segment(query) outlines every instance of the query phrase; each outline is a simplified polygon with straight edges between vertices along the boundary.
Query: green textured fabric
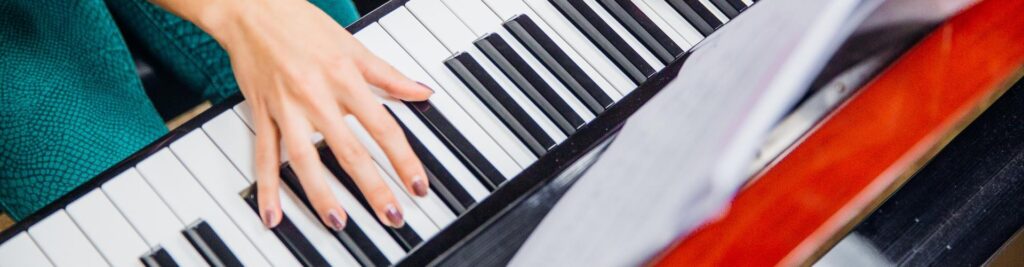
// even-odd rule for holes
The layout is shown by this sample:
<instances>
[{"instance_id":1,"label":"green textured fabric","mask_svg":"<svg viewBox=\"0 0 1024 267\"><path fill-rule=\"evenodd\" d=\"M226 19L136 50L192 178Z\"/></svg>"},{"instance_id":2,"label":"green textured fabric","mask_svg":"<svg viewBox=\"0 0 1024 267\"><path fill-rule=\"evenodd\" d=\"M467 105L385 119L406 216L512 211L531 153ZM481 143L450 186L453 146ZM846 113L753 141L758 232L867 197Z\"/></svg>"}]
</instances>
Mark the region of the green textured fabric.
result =
<instances>
[{"instance_id":1,"label":"green textured fabric","mask_svg":"<svg viewBox=\"0 0 1024 267\"><path fill-rule=\"evenodd\" d=\"M216 103L237 92L226 53L207 35L194 26L142 0L73 0L63 1L1 0L0 5L0 206L17 220L32 213L166 133L167 129L142 88L129 53L121 35L123 30L141 38L141 47L156 57L157 61L190 88ZM351 0L314 0L315 4L344 26L359 18ZM126 27L119 30L113 18Z\"/></svg>"}]
</instances>

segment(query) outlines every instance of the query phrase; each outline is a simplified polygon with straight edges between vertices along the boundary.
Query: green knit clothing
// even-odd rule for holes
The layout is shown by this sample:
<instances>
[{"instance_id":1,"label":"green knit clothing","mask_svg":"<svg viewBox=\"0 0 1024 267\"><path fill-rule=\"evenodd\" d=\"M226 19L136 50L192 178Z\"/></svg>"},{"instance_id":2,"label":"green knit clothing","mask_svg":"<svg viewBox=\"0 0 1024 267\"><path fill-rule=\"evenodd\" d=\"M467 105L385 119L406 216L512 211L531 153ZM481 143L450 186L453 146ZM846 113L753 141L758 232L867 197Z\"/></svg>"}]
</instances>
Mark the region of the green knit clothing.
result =
<instances>
[{"instance_id":1,"label":"green knit clothing","mask_svg":"<svg viewBox=\"0 0 1024 267\"><path fill-rule=\"evenodd\" d=\"M236 93L238 89L225 51L208 35L195 26L143 0L67 0L63 1L3 0L0 4L0 207L17 220L39 209L165 134L168 130L142 87L122 33L136 36L141 43L140 48L154 57L157 63L188 88L216 103ZM351 0L313 0L314 3L342 25L347 25L359 18Z\"/></svg>"}]
</instances>

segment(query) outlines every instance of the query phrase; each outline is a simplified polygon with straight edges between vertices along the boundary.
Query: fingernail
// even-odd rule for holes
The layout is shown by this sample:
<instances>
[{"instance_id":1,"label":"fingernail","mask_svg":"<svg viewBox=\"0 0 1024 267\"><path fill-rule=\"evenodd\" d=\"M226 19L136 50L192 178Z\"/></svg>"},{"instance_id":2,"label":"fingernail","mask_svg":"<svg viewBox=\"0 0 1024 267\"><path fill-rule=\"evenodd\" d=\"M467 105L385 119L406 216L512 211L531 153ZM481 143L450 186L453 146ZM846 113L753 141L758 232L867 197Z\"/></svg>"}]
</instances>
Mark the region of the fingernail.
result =
<instances>
[{"instance_id":1,"label":"fingernail","mask_svg":"<svg viewBox=\"0 0 1024 267\"><path fill-rule=\"evenodd\" d=\"M345 223L341 218L337 211L333 210L330 210L328 216L329 216L330 226L336 231L340 231L344 229L345 225Z\"/></svg>"},{"instance_id":2,"label":"fingernail","mask_svg":"<svg viewBox=\"0 0 1024 267\"><path fill-rule=\"evenodd\" d=\"M263 222L267 228L273 228L277 225L272 225L274 222L276 218L275 219L275 214L272 210L266 209L262 211L262 214Z\"/></svg>"},{"instance_id":3,"label":"fingernail","mask_svg":"<svg viewBox=\"0 0 1024 267\"><path fill-rule=\"evenodd\" d=\"M428 195L428 190L426 180L421 177L423 176L417 176L413 178L413 180L412 187L415 194L420 197L424 197Z\"/></svg>"},{"instance_id":4,"label":"fingernail","mask_svg":"<svg viewBox=\"0 0 1024 267\"><path fill-rule=\"evenodd\" d=\"M403 226L404 225L403 216L393 204L389 204L386 210L386 215L388 219L391 223L393 228L399 228Z\"/></svg>"},{"instance_id":5,"label":"fingernail","mask_svg":"<svg viewBox=\"0 0 1024 267\"><path fill-rule=\"evenodd\" d=\"M433 89L425 84L421 83L422 82L417 82L418 84L427 89L431 91L432 93L435 92L434 89Z\"/></svg>"}]
</instances>

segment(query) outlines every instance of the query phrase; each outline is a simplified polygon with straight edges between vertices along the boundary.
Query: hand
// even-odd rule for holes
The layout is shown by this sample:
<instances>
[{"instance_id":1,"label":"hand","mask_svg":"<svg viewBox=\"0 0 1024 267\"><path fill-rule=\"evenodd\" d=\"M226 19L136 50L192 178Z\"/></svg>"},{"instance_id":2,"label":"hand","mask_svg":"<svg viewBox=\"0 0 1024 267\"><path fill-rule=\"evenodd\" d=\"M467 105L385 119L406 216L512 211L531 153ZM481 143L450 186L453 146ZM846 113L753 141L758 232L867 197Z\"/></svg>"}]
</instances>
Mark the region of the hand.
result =
<instances>
[{"instance_id":1,"label":"hand","mask_svg":"<svg viewBox=\"0 0 1024 267\"><path fill-rule=\"evenodd\" d=\"M346 125L344 115L354 115L382 148L408 190L419 197L428 194L428 182L421 163L412 151L401 129L370 89L371 84L382 89L392 97L409 101L424 101L432 94L431 90L405 77L388 64L373 55L348 32L319 9L303 0L293 1L272 1L218 1L203 8L193 9L200 13L197 24L212 35L228 52L237 81L251 109L256 133L256 165L258 200L263 222L269 227L277 226L282 217L279 202L279 186L280 144L286 148L291 165L297 174L302 187L323 222L335 230L343 229L347 216L327 185L321 160L310 138L316 132L322 133L326 142L342 167L354 180L382 222L395 228L403 226L402 209L380 175L367 151Z\"/></svg>"}]
</instances>

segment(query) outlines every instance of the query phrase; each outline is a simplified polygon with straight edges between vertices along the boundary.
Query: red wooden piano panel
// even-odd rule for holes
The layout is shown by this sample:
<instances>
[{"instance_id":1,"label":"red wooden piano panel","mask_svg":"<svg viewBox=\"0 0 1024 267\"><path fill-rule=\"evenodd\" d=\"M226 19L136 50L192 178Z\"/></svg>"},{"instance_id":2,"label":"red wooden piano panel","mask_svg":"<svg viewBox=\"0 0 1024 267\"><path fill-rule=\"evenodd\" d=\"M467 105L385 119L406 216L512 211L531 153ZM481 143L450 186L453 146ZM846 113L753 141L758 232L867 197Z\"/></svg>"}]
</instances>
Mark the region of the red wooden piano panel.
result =
<instances>
[{"instance_id":1,"label":"red wooden piano panel","mask_svg":"<svg viewBox=\"0 0 1024 267\"><path fill-rule=\"evenodd\" d=\"M943 24L909 51L826 119L786 156L738 194L728 211L678 242L652 263L663 266L737 266L794 265L802 263L837 234L916 163L924 157L956 127L970 118L992 97L1003 90L1006 84L1016 78L1024 61L1024 1L1008 0L987 0L976 4Z\"/></svg>"}]
</instances>

